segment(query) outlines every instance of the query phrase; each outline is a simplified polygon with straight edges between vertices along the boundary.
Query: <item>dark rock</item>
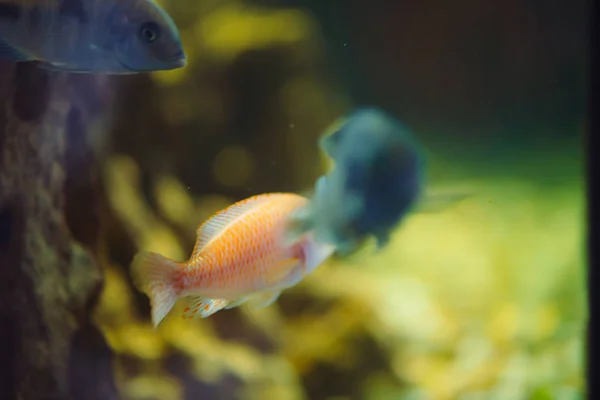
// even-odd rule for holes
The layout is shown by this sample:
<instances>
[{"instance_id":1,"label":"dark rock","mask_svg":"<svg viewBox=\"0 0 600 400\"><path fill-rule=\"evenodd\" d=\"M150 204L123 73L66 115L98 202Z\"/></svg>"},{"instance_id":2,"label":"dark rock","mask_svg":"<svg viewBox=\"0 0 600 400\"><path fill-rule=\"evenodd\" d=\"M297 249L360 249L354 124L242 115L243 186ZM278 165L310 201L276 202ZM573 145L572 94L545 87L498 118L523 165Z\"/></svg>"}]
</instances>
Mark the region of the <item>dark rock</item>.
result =
<instances>
[{"instance_id":1,"label":"dark rock","mask_svg":"<svg viewBox=\"0 0 600 400\"><path fill-rule=\"evenodd\" d=\"M118 395L112 381L111 352L99 331L90 324L90 314L102 289L102 271L95 259L101 207L95 168L86 138L86 128L93 116L89 111L89 103L73 98L73 81L65 74L50 74L29 64L14 64L2 62L0 68L0 321L0 399L117 399ZM82 158L70 157L74 145ZM96 77L88 76L88 80L93 83ZM70 106L77 100L77 109Z\"/></svg>"}]
</instances>

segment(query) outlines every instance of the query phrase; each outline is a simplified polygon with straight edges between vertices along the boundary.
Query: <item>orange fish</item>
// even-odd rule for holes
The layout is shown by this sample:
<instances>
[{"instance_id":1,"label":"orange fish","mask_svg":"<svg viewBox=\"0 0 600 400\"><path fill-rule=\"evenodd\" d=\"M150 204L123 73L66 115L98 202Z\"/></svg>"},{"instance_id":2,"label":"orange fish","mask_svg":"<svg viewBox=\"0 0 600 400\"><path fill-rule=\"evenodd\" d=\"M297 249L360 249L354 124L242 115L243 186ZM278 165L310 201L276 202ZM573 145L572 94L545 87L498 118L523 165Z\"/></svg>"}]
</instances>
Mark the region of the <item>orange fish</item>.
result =
<instances>
[{"instance_id":1,"label":"orange fish","mask_svg":"<svg viewBox=\"0 0 600 400\"><path fill-rule=\"evenodd\" d=\"M291 214L308 203L308 199L293 193L271 193L254 196L238 202L219 212L199 226L195 246L188 261L177 262L156 253L139 253L132 262L132 274L137 287L149 296L151 305L153 326L157 326L170 311L178 298L184 297L187 303L182 318L206 317L222 309L230 309L250 300L256 309L273 304L283 290L297 284L333 253L333 246L314 242L310 232L290 243L285 240L288 219Z\"/></svg>"}]
</instances>

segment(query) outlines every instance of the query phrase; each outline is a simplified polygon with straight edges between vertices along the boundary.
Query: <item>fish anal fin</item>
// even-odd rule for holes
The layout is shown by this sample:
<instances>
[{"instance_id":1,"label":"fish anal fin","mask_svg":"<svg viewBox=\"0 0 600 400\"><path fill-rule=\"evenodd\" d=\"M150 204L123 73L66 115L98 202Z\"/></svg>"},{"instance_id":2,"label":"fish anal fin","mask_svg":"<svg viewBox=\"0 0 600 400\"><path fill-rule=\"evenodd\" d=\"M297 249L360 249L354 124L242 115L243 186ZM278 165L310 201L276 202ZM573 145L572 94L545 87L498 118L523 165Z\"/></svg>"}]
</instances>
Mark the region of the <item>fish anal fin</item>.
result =
<instances>
[{"instance_id":1,"label":"fish anal fin","mask_svg":"<svg viewBox=\"0 0 600 400\"><path fill-rule=\"evenodd\" d=\"M217 312L222 309L227 307L229 301L222 299L206 299L199 296L189 296L186 300L186 305L182 315L183 320L184 319L205 318Z\"/></svg>"}]
</instances>

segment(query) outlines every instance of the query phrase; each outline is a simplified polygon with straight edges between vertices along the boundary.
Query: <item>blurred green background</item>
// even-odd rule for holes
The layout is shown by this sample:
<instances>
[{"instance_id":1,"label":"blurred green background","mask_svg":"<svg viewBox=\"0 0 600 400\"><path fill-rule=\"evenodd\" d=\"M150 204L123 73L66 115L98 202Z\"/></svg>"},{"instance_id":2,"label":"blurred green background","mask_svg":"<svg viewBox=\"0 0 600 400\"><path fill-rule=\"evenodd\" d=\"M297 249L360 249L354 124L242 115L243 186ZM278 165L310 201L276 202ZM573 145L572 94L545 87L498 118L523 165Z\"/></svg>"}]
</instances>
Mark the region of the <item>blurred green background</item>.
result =
<instances>
[{"instance_id":1,"label":"blurred green background","mask_svg":"<svg viewBox=\"0 0 600 400\"><path fill-rule=\"evenodd\" d=\"M185 69L116 79L118 101L111 113L109 135L96 135L103 166L103 182L113 215L104 222L108 233L102 239L107 280L95 318L114 350L118 386L124 399L274 399L278 400L407 399L583 399L585 308L584 203L581 142L585 126L585 3L518 0L499 2L453 1L288 1L164 0L159 3L169 11L180 28L189 63ZM395 234L389 247L377 254L372 245L352 258L327 262L298 286L285 292L274 306L255 311L243 308L220 312L205 320L185 321L178 317L178 307L155 331L150 326L148 299L132 287L127 268L138 250L155 251L179 260L187 259L195 241L195 225L232 202L259 193L275 191L305 192L328 167L316 143L329 124L357 104L382 105L411 127L428 149L430 187L466 187L476 195L439 213L410 215Z\"/></svg>"}]
</instances>

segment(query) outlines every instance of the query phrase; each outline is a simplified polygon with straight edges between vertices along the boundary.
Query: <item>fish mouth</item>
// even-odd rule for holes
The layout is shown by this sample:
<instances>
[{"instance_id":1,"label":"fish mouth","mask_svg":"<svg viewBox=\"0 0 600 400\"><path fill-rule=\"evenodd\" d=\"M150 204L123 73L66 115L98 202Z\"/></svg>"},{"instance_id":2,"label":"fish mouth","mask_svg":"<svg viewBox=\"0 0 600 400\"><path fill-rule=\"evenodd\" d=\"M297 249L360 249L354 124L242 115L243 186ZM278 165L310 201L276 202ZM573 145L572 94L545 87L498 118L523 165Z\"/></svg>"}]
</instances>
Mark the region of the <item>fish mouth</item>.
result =
<instances>
[{"instance_id":1,"label":"fish mouth","mask_svg":"<svg viewBox=\"0 0 600 400\"><path fill-rule=\"evenodd\" d=\"M154 67L142 68L133 68L123 61L120 60L118 61L122 68L128 72L124 73L132 73L149 72L165 70L171 70L180 68L184 67L187 63L187 57L180 55L176 56L178 57L168 59L163 65L158 66Z\"/></svg>"},{"instance_id":2,"label":"fish mouth","mask_svg":"<svg viewBox=\"0 0 600 400\"><path fill-rule=\"evenodd\" d=\"M169 61L174 61L185 60L186 58L186 56L183 50L181 49L176 53L169 57L168 58Z\"/></svg>"},{"instance_id":3,"label":"fish mouth","mask_svg":"<svg viewBox=\"0 0 600 400\"><path fill-rule=\"evenodd\" d=\"M181 50L169 58L168 57L168 62L172 67L168 69L171 69L181 68L184 67L187 63L187 58L183 50Z\"/></svg>"},{"instance_id":4,"label":"fish mouth","mask_svg":"<svg viewBox=\"0 0 600 400\"><path fill-rule=\"evenodd\" d=\"M172 69L181 68L187 65L187 59L183 53L182 53L176 57L172 58L170 63L172 66L171 70Z\"/></svg>"}]
</instances>

